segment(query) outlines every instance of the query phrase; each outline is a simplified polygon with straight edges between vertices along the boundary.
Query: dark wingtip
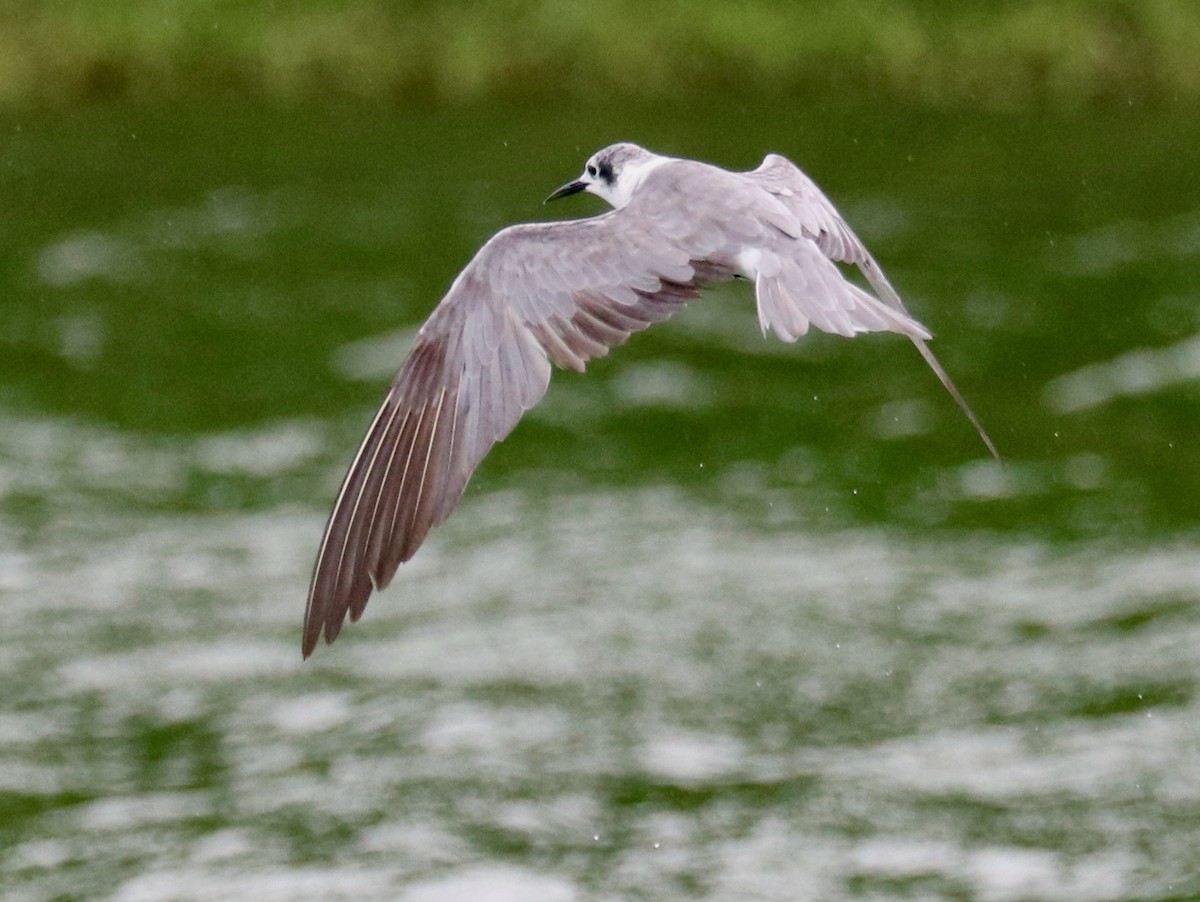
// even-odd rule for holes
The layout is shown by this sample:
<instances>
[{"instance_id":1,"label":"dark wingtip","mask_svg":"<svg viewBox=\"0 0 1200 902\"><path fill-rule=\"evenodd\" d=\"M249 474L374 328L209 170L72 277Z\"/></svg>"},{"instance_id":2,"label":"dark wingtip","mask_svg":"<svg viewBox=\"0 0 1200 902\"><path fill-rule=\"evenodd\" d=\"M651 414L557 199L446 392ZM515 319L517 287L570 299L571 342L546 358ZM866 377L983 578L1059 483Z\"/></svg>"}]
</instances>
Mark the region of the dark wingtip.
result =
<instances>
[{"instance_id":1,"label":"dark wingtip","mask_svg":"<svg viewBox=\"0 0 1200 902\"><path fill-rule=\"evenodd\" d=\"M301 644L302 660L307 660L312 654L317 644L320 633L320 628L313 615L313 599L310 593L303 624Z\"/></svg>"},{"instance_id":2,"label":"dark wingtip","mask_svg":"<svg viewBox=\"0 0 1200 902\"><path fill-rule=\"evenodd\" d=\"M1004 464L997 448L969 405L949 377L940 363L926 344L924 340L914 336L909 336L914 344L934 373L973 427L997 463Z\"/></svg>"},{"instance_id":3,"label":"dark wingtip","mask_svg":"<svg viewBox=\"0 0 1200 902\"><path fill-rule=\"evenodd\" d=\"M303 626L301 648L303 660L307 660L314 652L320 641L324 625L319 619L310 616L306 618Z\"/></svg>"}]
</instances>

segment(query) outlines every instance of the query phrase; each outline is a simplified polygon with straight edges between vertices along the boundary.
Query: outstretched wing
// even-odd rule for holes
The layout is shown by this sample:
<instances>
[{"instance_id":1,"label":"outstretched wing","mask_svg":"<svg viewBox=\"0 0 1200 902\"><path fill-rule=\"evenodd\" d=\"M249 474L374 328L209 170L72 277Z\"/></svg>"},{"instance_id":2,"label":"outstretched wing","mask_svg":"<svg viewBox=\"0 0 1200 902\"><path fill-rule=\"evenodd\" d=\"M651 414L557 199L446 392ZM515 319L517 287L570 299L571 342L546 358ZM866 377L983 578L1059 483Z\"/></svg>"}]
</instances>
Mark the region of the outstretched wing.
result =
<instances>
[{"instance_id":1,"label":"outstretched wing","mask_svg":"<svg viewBox=\"0 0 1200 902\"><path fill-rule=\"evenodd\" d=\"M907 316L908 312L900 297L877 263L819 187L791 161L777 154L768 154L757 169L744 174L777 198L801 226L804 234L815 242L825 256L833 261L856 264L881 301ZM995 459L1000 459L997 449L971 409L927 344L925 336L908 332L909 337L944 387L965 415Z\"/></svg>"},{"instance_id":2,"label":"outstretched wing","mask_svg":"<svg viewBox=\"0 0 1200 902\"><path fill-rule=\"evenodd\" d=\"M819 187L801 170L787 158L773 153L767 155L759 167L744 174L777 198L799 223L805 236L813 240L829 259L840 262L859 264L871 258L866 249Z\"/></svg>"},{"instance_id":3,"label":"outstretched wing","mask_svg":"<svg viewBox=\"0 0 1200 902\"><path fill-rule=\"evenodd\" d=\"M431 527L447 519L471 476L493 444L505 438L525 411L540 400L549 384L550 362L581 371L587 361L624 342L630 334L665 319L698 294L700 284L732 277L732 269L711 260L710 225L700 218L689 225L625 216L618 210L592 219L510 227L493 237L462 272L419 333L412 352L392 384L343 482L321 543L306 608L302 649L307 658L323 633L332 642L348 615L357 620L374 588L387 586L401 563L412 557Z\"/></svg>"}]
</instances>

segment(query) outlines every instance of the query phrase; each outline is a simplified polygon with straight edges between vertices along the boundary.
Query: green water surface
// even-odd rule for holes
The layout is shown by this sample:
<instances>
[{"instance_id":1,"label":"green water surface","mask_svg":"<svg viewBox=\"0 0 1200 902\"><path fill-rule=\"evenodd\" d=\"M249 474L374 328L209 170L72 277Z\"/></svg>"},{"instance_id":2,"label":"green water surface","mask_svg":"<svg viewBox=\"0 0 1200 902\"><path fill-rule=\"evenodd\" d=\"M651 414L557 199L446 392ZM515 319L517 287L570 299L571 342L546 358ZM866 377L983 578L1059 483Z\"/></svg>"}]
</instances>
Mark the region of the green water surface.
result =
<instances>
[{"instance_id":1,"label":"green water surface","mask_svg":"<svg viewBox=\"0 0 1200 902\"><path fill-rule=\"evenodd\" d=\"M13 899L1184 899L1200 895L1200 555L1200 119L1183 113L1122 107L1030 115L896 108L866 98L781 109L713 96L691 106L486 106L418 112L375 103L111 105L0 114L0 802L0 890ZM904 339L810 335L792 347L760 336L747 285L725 286L578 374L557 374L547 398L485 462L458 511L338 643L301 664L298 633L309 569L335 487L415 329L478 246L509 222L600 212L594 197L540 204L601 145L619 139L746 169L772 149L792 157L824 187L888 272L1005 457L998 466Z\"/></svg>"}]
</instances>

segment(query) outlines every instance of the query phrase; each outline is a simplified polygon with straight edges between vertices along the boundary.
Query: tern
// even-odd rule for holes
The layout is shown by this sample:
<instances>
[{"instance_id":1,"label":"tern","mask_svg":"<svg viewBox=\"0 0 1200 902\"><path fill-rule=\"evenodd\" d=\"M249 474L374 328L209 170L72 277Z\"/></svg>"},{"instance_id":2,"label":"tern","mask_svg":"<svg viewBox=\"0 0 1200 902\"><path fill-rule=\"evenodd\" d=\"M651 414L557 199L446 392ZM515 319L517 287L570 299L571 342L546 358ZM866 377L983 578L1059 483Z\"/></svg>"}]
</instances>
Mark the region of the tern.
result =
<instances>
[{"instance_id":1,"label":"tern","mask_svg":"<svg viewBox=\"0 0 1200 902\"><path fill-rule=\"evenodd\" d=\"M484 457L546 393L553 365L582 372L589 359L603 356L634 333L671 316L708 284L740 277L753 283L761 330L793 343L811 327L842 336L888 331L909 337L996 458L996 447L926 344L932 334L910 315L877 263L816 184L786 157L770 153L755 170L735 173L707 163L658 155L632 143L617 143L590 156L581 175L551 193L546 202L584 191L597 195L614 209L591 218L510 226L490 238L458 276L418 333L412 350L389 389L341 485L319 549L305 612L301 652L307 659L323 634L332 643L348 617L357 622L374 590L388 586L400 564L412 558L431 528L447 520ZM857 265L875 296L845 278L836 263Z\"/></svg>"}]
</instances>

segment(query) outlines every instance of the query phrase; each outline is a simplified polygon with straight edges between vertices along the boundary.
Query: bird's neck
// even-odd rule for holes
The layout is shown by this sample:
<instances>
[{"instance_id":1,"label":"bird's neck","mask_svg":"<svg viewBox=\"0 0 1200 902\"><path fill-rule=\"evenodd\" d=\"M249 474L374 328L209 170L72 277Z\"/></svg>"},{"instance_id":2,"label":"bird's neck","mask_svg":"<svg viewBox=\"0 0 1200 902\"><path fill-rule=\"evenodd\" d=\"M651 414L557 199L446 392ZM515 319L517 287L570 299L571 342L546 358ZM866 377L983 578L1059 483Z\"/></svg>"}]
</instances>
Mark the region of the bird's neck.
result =
<instances>
[{"instance_id":1,"label":"bird's neck","mask_svg":"<svg viewBox=\"0 0 1200 902\"><path fill-rule=\"evenodd\" d=\"M616 184L608 188L604 199L617 209L621 209L629 203L637 189L651 172L672 159L668 157L651 155L643 159L628 163L623 167Z\"/></svg>"}]
</instances>

